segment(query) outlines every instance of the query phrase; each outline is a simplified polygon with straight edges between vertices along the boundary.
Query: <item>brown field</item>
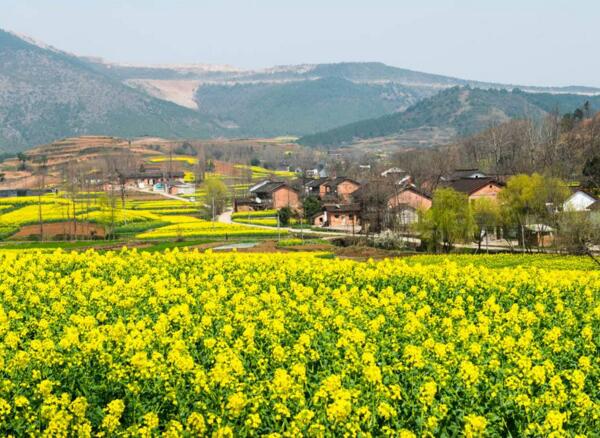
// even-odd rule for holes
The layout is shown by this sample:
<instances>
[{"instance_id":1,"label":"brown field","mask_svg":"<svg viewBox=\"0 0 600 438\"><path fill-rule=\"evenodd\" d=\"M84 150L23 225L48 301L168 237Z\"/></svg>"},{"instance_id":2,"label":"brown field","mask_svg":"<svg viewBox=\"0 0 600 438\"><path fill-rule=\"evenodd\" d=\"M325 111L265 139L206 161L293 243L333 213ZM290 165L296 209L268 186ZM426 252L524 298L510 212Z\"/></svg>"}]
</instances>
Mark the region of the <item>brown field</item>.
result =
<instances>
[{"instance_id":1,"label":"brown field","mask_svg":"<svg viewBox=\"0 0 600 438\"><path fill-rule=\"evenodd\" d=\"M105 235L105 231L103 227L96 224L78 222L76 228L72 222L57 222L53 223L45 223L43 226L43 234L45 239L51 239L57 236L77 235L78 239L85 238L103 238ZM22 239L34 236L39 236L40 232L40 225L24 225L12 238Z\"/></svg>"}]
</instances>

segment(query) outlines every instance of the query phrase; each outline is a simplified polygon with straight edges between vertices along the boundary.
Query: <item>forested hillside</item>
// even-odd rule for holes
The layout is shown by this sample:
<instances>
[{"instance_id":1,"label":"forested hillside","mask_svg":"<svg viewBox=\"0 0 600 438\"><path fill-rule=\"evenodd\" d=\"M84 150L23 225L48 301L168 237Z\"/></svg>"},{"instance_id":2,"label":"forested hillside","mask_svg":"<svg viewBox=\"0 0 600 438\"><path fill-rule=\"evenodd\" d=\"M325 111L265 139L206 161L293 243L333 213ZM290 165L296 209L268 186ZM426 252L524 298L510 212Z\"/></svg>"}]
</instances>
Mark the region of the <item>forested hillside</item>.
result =
<instances>
[{"instance_id":1,"label":"forested hillside","mask_svg":"<svg viewBox=\"0 0 600 438\"><path fill-rule=\"evenodd\" d=\"M323 132L303 137L299 140L301 144L313 146L331 146L340 145L358 140L394 135L410 129L429 127L450 128L454 130L457 137L473 134L486 128L513 119L538 119L548 113L555 111L559 113L572 111L588 102L590 112L595 108L600 108L600 96L573 95L569 94L527 93L520 90L513 91L454 87L417 103L405 111L376 118L360 121Z\"/></svg>"},{"instance_id":2,"label":"forested hillside","mask_svg":"<svg viewBox=\"0 0 600 438\"><path fill-rule=\"evenodd\" d=\"M261 136L274 136L284 134L301 135L326 129L377 115L381 115L404 109L420 99L422 94L412 89L391 83L383 84L364 84L333 77L327 77L322 79L281 83L267 83L224 85L210 85L199 87L196 96L199 111L206 116L216 118L244 135Z\"/></svg>"},{"instance_id":3,"label":"forested hillside","mask_svg":"<svg viewBox=\"0 0 600 438\"><path fill-rule=\"evenodd\" d=\"M204 137L218 134L219 128L202 115L169 102L159 100L132 89L111 78L92 69L79 59L59 51L36 46L7 32L0 31L0 150L16 151L64 137L86 134L107 134L121 136L138 136L147 135L171 137Z\"/></svg>"}]
</instances>

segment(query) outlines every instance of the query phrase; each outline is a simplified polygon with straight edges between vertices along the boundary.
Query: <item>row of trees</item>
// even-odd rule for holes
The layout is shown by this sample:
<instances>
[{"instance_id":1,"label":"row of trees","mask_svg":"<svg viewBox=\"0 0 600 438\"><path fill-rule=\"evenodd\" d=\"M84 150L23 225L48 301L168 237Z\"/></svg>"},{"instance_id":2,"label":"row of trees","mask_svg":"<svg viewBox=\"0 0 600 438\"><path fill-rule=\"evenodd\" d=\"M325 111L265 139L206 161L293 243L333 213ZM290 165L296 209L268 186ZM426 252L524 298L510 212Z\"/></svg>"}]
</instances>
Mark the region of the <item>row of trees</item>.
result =
<instances>
[{"instance_id":1,"label":"row of trees","mask_svg":"<svg viewBox=\"0 0 600 438\"><path fill-rule=\"evenodd\" d=\"M600 114L587 118L589 110L581 109L580 111L565 117L553 112L541 120L513 120L491 126L483 132L461 140L454 144L435 148L406 150L399 151L393 158L393 164L403 168L411 174L416 181L429 184L431 190L435 189L442 176L451 174L454 168L479 168L489 174L501 176L538 173L568 180L583 181L588 180L585 169L590 167L592 160L600 161ZM600 179L597 183L600 189Z\"/></svg>"},{"instance_id":2,"label":"row of trees","mask_svg":"<svg viewBox=\"0 0 600 438\"><path fill-rule=\"evenodd\" d=\"M521 174L511 177L496 201L484 198L469 202L466 195L449 188L440 188L434 192L432 208L421 213L416 229L431 250L449 252L457 242L477 242L479 249L492 233L503 238L511 245L517 241L523 251L531 251L534 243L527 238L527 233L552 234L552 249L578 254L591 254L591 248L596 245L600 245L600 217L589 212L565 211L562 207L570 192L565 183L559 179L535 173L531 175Z\"/></svg>"}]
</instances>

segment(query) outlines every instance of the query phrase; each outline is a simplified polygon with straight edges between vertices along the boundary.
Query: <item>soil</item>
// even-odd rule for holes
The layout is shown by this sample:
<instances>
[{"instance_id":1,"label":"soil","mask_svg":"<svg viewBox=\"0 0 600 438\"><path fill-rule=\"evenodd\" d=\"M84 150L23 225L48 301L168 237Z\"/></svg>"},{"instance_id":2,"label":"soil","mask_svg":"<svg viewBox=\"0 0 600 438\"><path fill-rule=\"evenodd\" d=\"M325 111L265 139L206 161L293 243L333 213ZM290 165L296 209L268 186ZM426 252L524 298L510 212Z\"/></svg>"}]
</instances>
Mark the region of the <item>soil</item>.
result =
<instances>
[{"instance_id":1,"label":"soil","mask_svg":"<svg viewBox=\"0 0 600 438\"><path fill-rule=\"evenodd\" d=\"M44 223L43 228L43 232L45 240L52 240L53 237L60 236L68 236L76 233L79 238L85 237L92 238L103 238L105 235L105 231L103 227L96 224L86 223L77 223L77 227L75 228L72 222L56 222L54 223ZM39 236L40 232L39 224L23 226L12 238L25 238L33 236Z\"/></svg>"}]
</instances>

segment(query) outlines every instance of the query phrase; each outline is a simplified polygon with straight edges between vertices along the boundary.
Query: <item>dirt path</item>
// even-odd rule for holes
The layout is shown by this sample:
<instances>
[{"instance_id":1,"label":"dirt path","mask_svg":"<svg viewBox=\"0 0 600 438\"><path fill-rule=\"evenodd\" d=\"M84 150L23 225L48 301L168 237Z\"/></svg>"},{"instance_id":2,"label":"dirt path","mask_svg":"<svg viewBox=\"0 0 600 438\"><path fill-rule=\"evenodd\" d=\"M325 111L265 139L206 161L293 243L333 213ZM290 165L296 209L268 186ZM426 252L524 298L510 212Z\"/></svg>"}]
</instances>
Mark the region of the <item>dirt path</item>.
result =
<instances>
[{"instance_id":1,"label":"dirt path","mask_svg":"<svg viewBox=\"0 0 600 438\"><path fill-rule=\"evenodd\" d=\"M222 223L231 224L232 222L232 216L233 210L231 209L227 209L227 210L220 214L217 218L218 222Z\"/></svg>"}]
</instances>

